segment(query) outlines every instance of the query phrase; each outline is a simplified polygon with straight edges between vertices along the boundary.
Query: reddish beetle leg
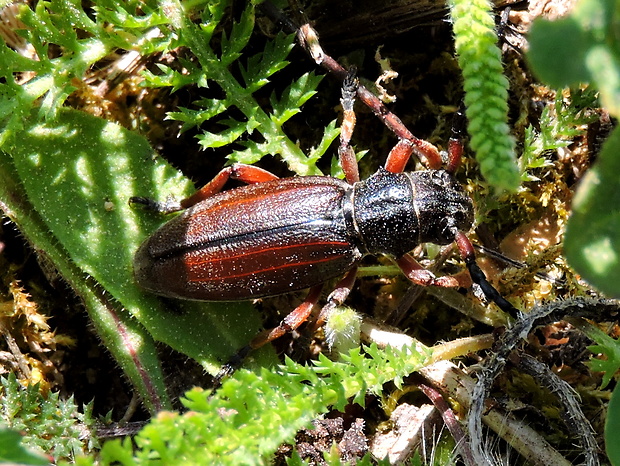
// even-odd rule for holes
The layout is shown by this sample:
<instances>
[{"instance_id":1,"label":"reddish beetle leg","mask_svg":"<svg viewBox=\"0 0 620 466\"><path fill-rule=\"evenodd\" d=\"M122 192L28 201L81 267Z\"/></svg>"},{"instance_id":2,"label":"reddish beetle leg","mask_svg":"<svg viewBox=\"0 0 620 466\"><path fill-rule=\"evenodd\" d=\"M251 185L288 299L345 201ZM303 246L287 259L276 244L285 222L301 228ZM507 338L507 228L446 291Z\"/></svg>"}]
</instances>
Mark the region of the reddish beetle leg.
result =
<instances>
[{"instance_id":1,"label":"reddish beetle leg","mask_svg":"<svg viewBox=\"0 0 620 466\"><path fill-rule=\"evenodd\" d=\"M161 203L145 197L133 197L129 199L130 204L143 204L147 209L162 213L172 213L189 208L221 191L228 180L231 179L238 180L248 184L255 184L278 179L277 176L266 170L254 166L238 163L236 163L223 169L209 182L199 190L190 196L177 202L171 200Z\"/></svg>"},{"instance_id":2,"label":"reddish beetle leg","mask_svg":"<svg viewBox=\"0 0 620 466\"><path fill-rule=\"evenodd\" d=\"M411 154L415 152L428 168L437 169L442 166L442 159L436 147L430 143L415 137L395 114L388 110L382 102L370 91L360 84L357 88L356 93L360 100L399 138L399 142L388 156L385 168L395 173L403 172L404 165L399 165L404 159L405 165ZM319 43L317 32L308 24L304 24L297 31L297 38L300 44L317 64L344 81L349 72L331 57L325 53ZM393 162L393 158L398 159Z\"/></svg>"},{"instance_id":3,"label":"reddish beetle leg","mask_svg":"<svg viewBox=\"0 0 620 466\"><path fill-rule=\"evenodd\" d=\"M230 375L239 368L249 353L282 336L297 329L302 324L307 321L311 314L313 308L317 303L320 297L323 285L318 285L311 288L305 300L284 318L278 326L272 329L268 329L260 333L247 345L240 350L224 364L214 379L214 390L218 388L224 378ZM339 281L334 290L327 298L327 302L323 307L311 330L313 332L324 324L332 310L336 307L343 304L347 298L355 282L357 268L353 268L344 278Z\"/></svg>"},{"instance_id":4,"label":"reddish beetle leg","mask_svg":"<svg viewBox=\"0 0 620 466\"><path fill-rule=\"evenodd\" d=\"M355 75L355 70L353 67L347 75L342 86L342 92L341 105L343 109L343 120L341 126L340 139L340 143L338 151L340 164L345 174L346 180L351 184L360 181L359 171L355 154L350 142L356 123L356 118L354 108L355 95L359 84Z\"/></svg>"},{"instance_id":5,"label":"reddish beetle leg","mask_svg":"<svg viewBox=\"0 0 620 466\"><path fill-rule=\"evenodd\" d=\"M254 166L238 163L232 165L223 169L208 183L195 193L187 198L183 199L180 203L181 209L185 209L190 207L205 199L214 195L222 190L226 182L230 179L238 180L248 184L256 184L278 179L277 176L266 170Z\"/></svg>"}]
</instances>

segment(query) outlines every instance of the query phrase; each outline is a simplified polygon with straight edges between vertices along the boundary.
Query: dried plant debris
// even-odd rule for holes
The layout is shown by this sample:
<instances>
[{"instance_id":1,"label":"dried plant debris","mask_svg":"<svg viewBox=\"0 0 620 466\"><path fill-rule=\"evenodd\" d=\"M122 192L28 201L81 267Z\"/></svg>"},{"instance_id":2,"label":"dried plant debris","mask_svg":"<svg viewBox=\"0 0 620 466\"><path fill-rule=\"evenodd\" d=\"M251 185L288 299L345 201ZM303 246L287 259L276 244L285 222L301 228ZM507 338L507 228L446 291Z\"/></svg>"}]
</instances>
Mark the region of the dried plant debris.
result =
<instances>
[{"instance_id":1,"label":"dried plant debris","mask_svg":"<svg viewBox=\"0 0 620 466\"><path fill-rule=\"evenodd\" d=\"M537 381L539 386L547 389L557 397L563 410L561 416L574 440L581 443L581 450L587 464L595 465L599 464L598 447L591 427L578 402L579 396L569 384L562 380L545 365L528 355L516 351L518 345L526 339L534 325L570 317L598 317L607 315L613 319L620 309L620 303L614 300L574 298L535 307L532 311L523 315L513 326L509 327L498 341L488 359L477 372L478 380L474 389L471 406L468 415L468 424L475 461L494 465L494 460L487 448L482 432L481 420L493 383L505 366L510 361L530 375Z\"/></svg>"},{"instance_id":2,"label":"dried plant debris","mask_svg":"<svg viewBox=\"0 0 620 466\"><path fill-rule=\"evenodd\" d=\"M14 298L0 303L0 331L4 339L8 352L5 351L2 366L2 373L18 373L22 381L27 384L39 384L43 391L62 386L63 378L57 367L58 361L53 360L57 355L56 351L62 348L71 348L75 342L71 337L56 333L50 326L48 322L49 317L40 312L39 306L16 280L9 283L9 294Z\"/></svg>"}]
</instances>

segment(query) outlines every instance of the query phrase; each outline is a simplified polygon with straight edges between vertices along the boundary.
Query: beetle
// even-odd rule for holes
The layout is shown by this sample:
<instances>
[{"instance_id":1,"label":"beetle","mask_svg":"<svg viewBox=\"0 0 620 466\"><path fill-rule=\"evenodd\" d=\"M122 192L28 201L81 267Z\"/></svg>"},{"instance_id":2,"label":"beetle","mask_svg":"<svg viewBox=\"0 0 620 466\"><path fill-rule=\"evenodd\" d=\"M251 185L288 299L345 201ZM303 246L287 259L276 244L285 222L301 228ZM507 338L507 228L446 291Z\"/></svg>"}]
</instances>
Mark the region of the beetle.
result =
<instances>
[{"instance_id":1,"label":"beetle","mask_svg":"<svg viewBox=\"0 0 620 466\"><path fill-rule=\"evenodd\" d=\"M470 229L473 221L473 206L471 200L448 172L441 170L395 173L382 168L368 179L350 184L332 177L316 176L278 179L222 192L204 199L164 225L142 244L135 256L135 276L139 285L156 294L176 298L211 301L226 300L245 300L276 295L307 288L342 275L358 263L367 254L382 254L399 259L420 244L427 242L443 245L453 242L456 230ZM440 284L424 272L422 277L413 279L428 284ZM237 165L231 171L250 168Z\"/></svg>"},{"instance_id":2,"label":"beetle","mask_svg":"<svg viewBox=\"0 0 620 466\"><path fill-rule=\"evenodd\" d=\"M364 256L380 254L392 257L411 282L426 286L456 287L463 285L453 276L436 277L416 262L409 252L420 244L429 242L441 245L456 243L474 282L479 284L488 298L510 313L514 309L488 282L476 263L473 246L464 233L472 227L474 214L473 202L453 176L459 165L462 147L455 137L450 141L447 168L441 169L441 156L435 147L414 137L395 115L357 81L354 70L346 70L321 50L315 31L307 24L298 29L298 38L316 62L343 80L341 101L344 113L338 151L346 181L330 177L314 176L281 179L260 168L242 164L227 166L198 192L176 205L162 205L144 198L132 198L129 202L144 204L156 210L170 212L185 209L181 214L162 226L139 247L134 260L134 278L142 288L159 295L182 299L216 301L247 300L311 288L306 300L285 317L277 327L260 334L235 356L223 373L230 372L249 352L296 328L307 320L320 295L323 282L344 275L317 318L317 325L326 319L331 309L345 300L354 283L356 266ZM360 180L354 153L350 141L355 125L353 106L356 96L370 107L399 137L399 141L389 154L385 166L366 180ZM432 168L414 172L405 172L404 167L414 151ZM221 191L230 178L246 182L245 186Z\"/></svg>"}]
</instances>

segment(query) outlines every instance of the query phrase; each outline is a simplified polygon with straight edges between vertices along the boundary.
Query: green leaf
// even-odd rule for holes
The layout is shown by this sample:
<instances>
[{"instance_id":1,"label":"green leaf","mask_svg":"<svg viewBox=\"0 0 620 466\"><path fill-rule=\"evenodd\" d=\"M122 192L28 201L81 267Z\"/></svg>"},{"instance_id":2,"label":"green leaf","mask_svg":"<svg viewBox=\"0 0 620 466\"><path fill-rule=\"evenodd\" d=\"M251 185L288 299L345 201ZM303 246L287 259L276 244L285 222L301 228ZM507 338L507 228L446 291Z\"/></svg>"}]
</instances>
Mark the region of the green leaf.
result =
<instances>
[{"instance_id":1,"label":"green leaf","mask_svg":"<svg viewBox=\"0 0 620 466\"><path fill-rule=\"evenodd\" d=\"M282 125L294 115L300 112L300 107L309 99L316 94L316 89L323 76L318 76L313 73L306 73L299 78L287 87L278 100L273 94L270 99L273 108L272 119L278 126Z\"/></svg>"},{"instance_id":2,"label":"green leaf","mask_svg":"<svg viewBox=\"0 0 620 466\"><path fill-rule=\"evenodd\" d=\"M227 66L240 57L243 49L247 45L254 27L255 16L253 7L249 7L244 10L239 22L234 23L231 31L230 38L226 38L226 34L223 35L221 45L222 52L221 57L222 66Z\"/></svg>"},{"instance_id":3,"label":"green leaf","mask_svg":"<svg viewBox=\"0 0 620 466\"><path fill-rule=\"evenodd\" d=\"M568 221L565 238L565 253L567 260L586 281L610 297L620 298L620 283L617 279L620 275L620 190L618 186L618 173L620 173L620 131L616 127L605 143L598 159L581 181L573 200L571 216Z\"/></svg>"},{"instance_id":4,"label":"green leaf","mask_svg":"<svg viewBox=\"0 0 620 466\"><path fill-rule=\"evenodd\" d=\"M214 122L227 126L223 132L215 133L206 131L199 137L202 147L220 147L235 143L247 148L240 153L233 151L229 159L248 163L255 162L267 155L276 155L281 157L292 171L299 175L321 175L314 160L306 156L296 143L287 136L279 122L285 121L299 111L298 107L314 93L318 80L315 75L305 75L290 86L288 93L279 102L273 99L274 109L272 114L258 103L252 93L268 82L271 75L286 65L284 59L292 45L292 38L280 35L266 45L263 52L249 58L243 63L239 63L243 50L249 39L250 26L254 24L254 5L248 5L239 22L235 24L229 38L223 35L220 55L213 49L210 42L215 33L214 28L221 19L223 8L222 4L208 4L202 14L203 25L198 26L190 20L191 12L185 11L186 5L174 0L166 5L173 26L185 44L194 55L203 75L203 81L208 80L218 86L225 97L218 104L228 109L234 107L244 115L236 122L232 119ZM198 111L194 114L196 121L189 121L191 113L183 112L184 129L200 123L219 114L219 107L204 112ZM170 86L175 85L182 81L181 77L170 72ZM258 143L249 138L256 129L264 141ZM230 69L236 65L240 67L241 77ZM211 104L207 101L199 101L196 105ZM164 85L165 77L157 84Z\"/></svg>"},{"instance_id":5,"label":"green leaf","mask_svg":"<svg viewBox=\"0 0 620 466\"><path fill-rule=\"evenodd\" d=\"M554 165L549 154L554 153L557 149L568 146L576 137L585 134L587 126L598 118L597 113L585 110L599 106L595 91L592 87L571 89L569 98L565 99L565 92L557 92L555 102L544 107L537 128L531 125L526 128L522 154L519 160L522 181L538 181L536 177L528 171Z\"/></svg>"},{"instance_id":6,"label":"green leaf","mask_svg":"<svg viewBox=\"0 0 620 466\"><path fill-rule=\"evenodd\" d=\"M0 464L7 464L32 465L40 465L42 466L50 464L50 461L42 455L29 450L22 445L22 437L18 432L4 428L0 428Z\"/></svg>"},{"instance_id":7,"label":"green leaf","mask_svg":"<svg viewBox=\"0 0 620 466\"><path fill-rule=\"evenodd\" d=\"M249 92L254 92L269 82L268 78L275 73L285 67L289 63L285 60L294 44L294 36L278 33L274 39L266 44L263 53L254 55L249 58L247 62L247 68L240 64L240 70L244 79L245 85Z\"/></svg>"},{"instance_id":8,"label":"green leaf","mask_svg":"<svg viewBox=\"0 0 620 466\"><path fill-rule=\"evenodd\" d=\"M430 361L430 352L417 352L412 348L379 350L374 344L363 353L357 348L342 356L344 362L333 362L323 356L312 366L303 366L287 359L286 364L274 371L263 369L259 374L242 370L226 381L213 397L199 387L187 392L183 403L189 411L183 414L173 413L162 413L135 436L135 443L115 441L106 443L101 452L101 464L135 465L140 464L174 464L182 457L185 464L231 464L258 465L270 463L274 454L282 443L292 443L298 430L310 425L311 421L334 405L342 409L354 397L354 402L363 403L368 392L381 392L383 384L395 379L401 379Z\"/></svg>"},{"instance_id":9,"label":"green leaf","mask_svg":"<svg viewBox=\"0 0 620 466\"><path fill-rule=\"evenodd\" d=\"M218 370L222 359L226 359L246 343L262 327L250 303L204 303L180 302L172 309L153 295L144 292L135 285L132 273L133 254L141 242L167 219L139 209L131 209L127 200L132 196L153 196L163 201L170 195L182 197L193 191L192 183L155 156L144 138L107 121L73 110L63 110L54 122L41 123L34 116L26 122L24 131L3 147L8 152L33 207L44 220L50 234L68 253L74 264L87 276L91 277L158 340L195 359L212 373ZM95 312L90 315L96 322L108 318Z\"/></svg>"},{"instance_id":10,"label":"green leaf","mask_svg":"<svg viewBox=\"0 0 620 466\"><path fill-rule=\"evenodd\" d=\"M0 462L4 465L8 455L26 452L21 443L29 447L35 447L53 456L55 460L72 458L76 455L99 446L97 440L91 437L86 446L84 441L94 429L95 422L91 415L92 405L85 405L81 414L72 397L68 399L61 399L58 393L43 394L38 384L23 386L13 372L8 375L0 377L0 398L2 402L0 412ZM18 432L7 431L5 426ZM13 448L4 442L11 441ZM37 459L37 455L30 455Z\"/></svg>"},{"instance_id":11,"label":"green leaf","mask_svg":"<svg viewBox=\"0 0 620 466\"><path fill-rule=\"evenodd\" d=\"M620 385L617 385L613 392L610 400L608 406L607 416L605 426L605 440L606 450L610 463L614 465L620 464L620 442L618 436L620 432Z\"/></svg>"},{"instance_id":12,"label":"green leaf","mask_svg":"<svg viewBox=\"0 0 620 466\"><path fill-rule=\"evenodd\" d=\"M583 330L586 335L598 344L587 347L592 353L605 355L605 359L594 359L590 360L589 365L592 370L605 372L600 388L605 388L615 375L620 368L620 342L614 339L593 325L583 326Z\"/></svg>"},{"instance_id":13,"label":"green leaf","mask_svg":"<svg viewBox=\"0 0 620 466\"><path fill-rule=\"evenodd\" d=\"M620 27L620 18L615 0L583 0L578 3L569 17L553 21L537 19L534 23L530 32L530 49L528 57L534 72L544 81L554 88L571 87L584 83L592 83L600 90L602 103L615 117L620 116L620 50L618 46L617 32Z\"/></svg>"}]
</instances>

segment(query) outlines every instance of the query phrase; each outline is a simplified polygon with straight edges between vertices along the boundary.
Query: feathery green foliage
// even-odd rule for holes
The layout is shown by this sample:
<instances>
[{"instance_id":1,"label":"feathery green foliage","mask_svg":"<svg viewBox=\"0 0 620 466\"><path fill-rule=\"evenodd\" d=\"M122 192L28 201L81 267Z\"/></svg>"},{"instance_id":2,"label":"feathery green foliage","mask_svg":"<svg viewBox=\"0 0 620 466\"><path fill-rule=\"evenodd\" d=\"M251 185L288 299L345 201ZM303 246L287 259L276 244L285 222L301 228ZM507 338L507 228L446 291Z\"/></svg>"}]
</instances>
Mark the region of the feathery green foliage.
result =
<instances>
[{"instance_id":1,"label":"feathery green foliage","mask_svg":"<svg viewBox=\"0 0 620 466\"><path fill-rule=\"evenodd\" d=\"M231 152L230 160L245 163L255 163L266 155L279 155L288 165L292 171L300 175L322 174L314 164L338 134L333 123L324 134L323 139L318 145L318 149L307 155L283 132L283 124L300 111L300 107L313 95L321 78L312 73L304 74L294 81L278 97L274 91L270 98L270 109L263 108L252 95L269 83L269 78L287 64L285 59L293 44L293 38L279 33L272 42L268 42L263 52L238 62L254 28L254 6L249 4L238 23L234 23L230 32L219 37L220 41L217 49L207 46L212 40L214 32L223 15L224 9L212 3L202 10L202 26L197 26L189 19L192 15L184 4L172 1L169 10L172 25L179 33L179 41L187 45L196 57L196 62L185 61L183 74L160 65L163 74L155 76L147 74L147 83L176 88L187 82L187 76L199 77L194 83L207 88L212 82L221 89L225 98L201 99L195 102L196 109L184 108L169 115L184 122L184 130L214 119L221 126L217 132L203 131L198 137L203 148L214 148L235 143L245 148ZM244 119L216 118L226 110L233 107L242 112ZM254 132L259 132L262 138L251 138ZM240 72L241 80L234 73L235 67ZM196 9L200 5L191 5Z\"/></svg>"},{"instance_id":2,"label":"feathery green foliage","mask_svg":"<svg viewBox=\"0 0 620 466\"><path fill-rule=\"evenodd\" d=\"M611 0L583 0L578 2L570 15L555 21L540 19L534 22L530 35L530 48L528 58L534 72L553 88L576 87L588 83L599 91L600 103L616 118L620 117L620 58L618 2ZM620 169L620 130L616 127L605 142L594 164L582 179L573 199L572 212L567 225L564 248L567 261L589 283L611 297L620 298L620 289L617 278L620 274L620 188L618 180ZM620 359L617 341L598 331L591 330L591 336L598 343L590 349L606 354L607 360L592 360L591 367L605 371L603 382L605 386L617 372ZM620 409L618 385L610 402L606 427L607 452L612 463L620 462L620 451L617 440L617 421Z\"/></svg>"},{"instance_id":3,"label":"feathery green foliage","mask_svg":"<svg viewBox=\"0 0 620 466\"><path fill-rule=\"evenodd\" d=\"M534 72L554 88L573 87L588 83L598 91L601 104L616 118L620 117L620 54L619 49L617 3L612 0L583 0L577 4L571 15L553 22L540 19L534 22L531 33L531 47L528 57ZM581 181L573 202L573 211L567 225L565 248L567 260L588 282L611 297L620 297L620 289L616 278L620 273L620 206L620 190L617 174L620 169L620 133L616 127L605 142L596 162Z\"/></svg>"},{"instance_id":4,"label":"feathery green foliage","mask_svg":"<svg viewBox=\"0 0 620 466\"><path fill-rule=\"evenodd\" d=\"M3 426L22 433L22 441L25 446L37 447L43 451L53 456L55 460L62 459L72 459L77 455L98 446L94 438L90 436L90 430L94 425L94 421L91 416L92 405L85 406L83 414L79 412L72 397L65 401L61 400L58 393L51 393L46 396L41 394L38 385L22 386L12 373L7 376L0 377L0 422ZM89 444L84 444L82 439L90 439Z\"/></svg>"},{"instance_id":5,"label":"feathery green foliage","mask_svg":"<svg viewBox=\"0 0 620 466\"><path fill-rule=\"evenodd\" d=\"M21 3L19 19L27 26L20 32L36 53L35 57L26 57L7 46L4 42L0 42L0 75L7 79L0 87L1 143L5 136L22 128L21 120L27 118L33 106L38 108L39 117L45 119L54 117L69 95L77 89L75 83L83 79L91 66L117 48L131 51L140 41L141 35L149 29L166 23L165 14L160 10L152 10L145 15L140 12L140 6L133 2L119 3L106 0L98 2L97 14L93 19L76 0L53 0L37 2L34 10ZM33 72L35 77L22 85L17 83L18 74L26 71ZM62 51L58 56L52 56L51 50L55 45Z\"/></svg>"},{"instance_id":6,"label":"feathery green foliage","mask_svg":"<svg viewBox=\"0 0 620 466\"><path fill-rule=\"evenodd\" d=\"M430 353L420 353L410 348L383 350L371 345L363 355L359 348L343 355L343 362L334 362L322 356L311 366L304 366L289 360L277 371L261 370L259 374L243 370L238 371L232 379L227 380L212 399L207 392L197 388L188 392L183 402L188 411L183 414L163 412L140 432L134 440L137 450L130 439L107 441L101 452L101 464L119 464L124 465L185 463L198 465L221 464L264 464L270 460L281 443L292 442L296 432L332 406L340 411L351 401L364 405L367 393L381 393L383 384L391 381L401 387L403 377L419 369L430 360Z\"/></svg>"},{"instance_id":7,"label":"feathery green foliage","mask_svg":"<svg viewBox=\"0 0 620 466\"><path fill-rule=\"evenodd\" d=\"M541 113L538 131L531 125L526 128L522 154L519 160L522 181L536 181L540 180L530 171L552 165L553 164L545 155L562 147L567 147L576 137L585 134L585 125L594 121L597 117L587 110L596 106L596 93L590 88L572 90L566 100L561 92L557 93L554 105L545 107Z\"/></svg>"}]
</instances>

